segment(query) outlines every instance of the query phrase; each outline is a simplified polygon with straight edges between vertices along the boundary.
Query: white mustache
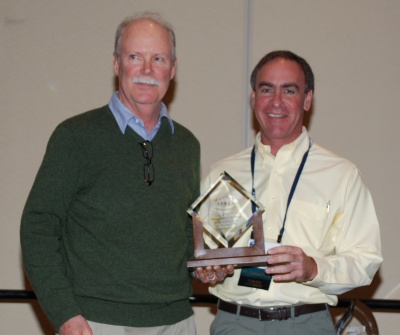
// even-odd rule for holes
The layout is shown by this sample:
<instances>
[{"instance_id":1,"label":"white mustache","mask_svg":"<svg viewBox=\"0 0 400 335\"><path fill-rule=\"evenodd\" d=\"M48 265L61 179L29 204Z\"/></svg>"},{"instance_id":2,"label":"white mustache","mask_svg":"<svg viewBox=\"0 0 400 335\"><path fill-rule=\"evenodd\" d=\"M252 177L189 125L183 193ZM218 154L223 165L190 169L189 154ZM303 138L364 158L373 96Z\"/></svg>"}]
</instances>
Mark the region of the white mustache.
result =
<instances>
[{"instance_id":1,"label":"white mustache","mask_svg":"<svg viewBox=\"0 0 400 335\"><path fill-rule=\"evenodd\" d=\"M141 77L134 77L132 81L136 84L146 84L151 85L158 86L160 85L159 81L153 78Z\"/></svg>"}]
</instances>

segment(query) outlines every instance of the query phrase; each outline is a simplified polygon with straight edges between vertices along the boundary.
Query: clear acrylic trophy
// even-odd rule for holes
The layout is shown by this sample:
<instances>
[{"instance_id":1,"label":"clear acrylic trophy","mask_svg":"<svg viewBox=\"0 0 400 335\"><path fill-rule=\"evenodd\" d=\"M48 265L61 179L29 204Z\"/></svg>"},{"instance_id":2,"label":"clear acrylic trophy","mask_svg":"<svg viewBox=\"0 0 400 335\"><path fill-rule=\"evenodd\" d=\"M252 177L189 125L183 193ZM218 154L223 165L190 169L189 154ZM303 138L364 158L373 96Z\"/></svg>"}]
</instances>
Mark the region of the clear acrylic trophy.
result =
<instances>
[{"instance_id":1,"label":"clear acrylic trophy","mask_svg":"<svg viewBox=\"0 0 400 335\"><path fill-rule=\"evenodd\" d=\"M209 189L196 200L188 210L188 213L192 216L194 235L194 259L188 261L188 268L202 267L210 265L226 265L230 264L238 266L247 266L261 264L265 264L268 257L265 253L265 249L262 218L264 207L236 181L225 171L214 184L212 184ZM234 246L240 239L251 227L253 231L254 244L250 246ZM209 248L205 248L205 241Z\"/></svg>"}]
</instances>

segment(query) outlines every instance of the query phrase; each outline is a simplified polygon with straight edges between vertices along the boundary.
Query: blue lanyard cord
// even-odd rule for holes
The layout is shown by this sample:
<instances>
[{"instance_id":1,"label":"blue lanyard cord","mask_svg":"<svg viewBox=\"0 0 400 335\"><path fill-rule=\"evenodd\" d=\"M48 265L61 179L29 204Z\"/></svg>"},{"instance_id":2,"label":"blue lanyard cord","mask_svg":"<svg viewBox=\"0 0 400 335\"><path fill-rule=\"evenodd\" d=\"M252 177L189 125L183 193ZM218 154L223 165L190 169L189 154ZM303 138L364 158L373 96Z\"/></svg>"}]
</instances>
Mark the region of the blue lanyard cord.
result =
<instances>
[{"instance_id":1,"label":"blue lanyard cord","mask_svg":"<svg viewBox=\"0 0 400 335\"><path fill-rule=\"evenodd\" d=\"M284 233L287 214L292 198L294 194L302 172L308 157L308 155L312 145L312 141L313 140L309 139L309 145L308 149L304 154L301 162L298 169L294 180L288 197L286 209L282 227L279 234L277 239L277 243L281 243L282 237ZM255 144L252 149L251 158L251 162L252 184L252 194L255 199L256 194L254 180L255 158ZM256 207L254 203L252 203L252 207L253 213L256 211Z\"/></svg>"}]
</instances>

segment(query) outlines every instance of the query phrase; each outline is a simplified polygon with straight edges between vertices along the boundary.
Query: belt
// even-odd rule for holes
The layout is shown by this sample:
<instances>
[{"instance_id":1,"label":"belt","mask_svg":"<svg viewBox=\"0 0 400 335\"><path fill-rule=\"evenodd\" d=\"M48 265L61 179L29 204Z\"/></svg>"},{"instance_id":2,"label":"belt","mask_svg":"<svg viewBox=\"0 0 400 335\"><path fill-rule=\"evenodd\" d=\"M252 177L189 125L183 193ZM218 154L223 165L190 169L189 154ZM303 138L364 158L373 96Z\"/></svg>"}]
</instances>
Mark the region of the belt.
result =
<instances>
[{"instance_id":1,"label":"belt","mask_svg":"<svg viewBox=\"0 0 400 335\"><path fill-rule=\"evenodd\" d=\"M292 309L294 312L294 318L299 316L325 310L327 309L326 305L322 303L320 304L306 304L294 306L269 307L262 309L253 308L232 303L224 301L220 299L218 302L218 309L230 313L248 317L256 318L262 321L269 321L286 320L292 316Z\"/></svg>"}]
</instances>

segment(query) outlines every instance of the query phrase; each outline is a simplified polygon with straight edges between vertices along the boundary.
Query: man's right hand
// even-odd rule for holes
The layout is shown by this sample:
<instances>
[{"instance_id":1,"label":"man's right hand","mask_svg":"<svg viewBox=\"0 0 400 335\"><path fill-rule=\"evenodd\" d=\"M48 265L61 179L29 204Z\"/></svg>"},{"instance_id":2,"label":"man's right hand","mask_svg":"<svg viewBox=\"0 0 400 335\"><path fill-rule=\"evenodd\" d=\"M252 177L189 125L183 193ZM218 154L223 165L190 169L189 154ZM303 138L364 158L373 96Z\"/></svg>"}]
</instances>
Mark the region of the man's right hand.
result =
<instances>
[{"instance_id":1,"label":"man's right hand","mask_svg":"<svg viewBox=\"0 0 400 335\"><path fill-rule=\"evenodd\" d=\"M227 276L229 276L233 275L234 271L234 266L232 265L227 265L225 266L214 266L200 267L196 268L194 274L201 282L210 284L211 285L215 285L215 284L223 282Z\"/></svg>"},{"instance_id":2,"label":"man's right hand","mask_svg":"<svg viewBox=\"0 0 400 335\"><path fill-rule=\"evenodd\" d=\"M93 335L93 334L92 330L87 321L83 316L79 315L78 315L66 321L60 328L59 331L59 335Z\"/></svg>"}]
</instances>

